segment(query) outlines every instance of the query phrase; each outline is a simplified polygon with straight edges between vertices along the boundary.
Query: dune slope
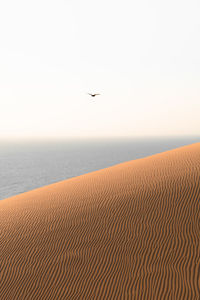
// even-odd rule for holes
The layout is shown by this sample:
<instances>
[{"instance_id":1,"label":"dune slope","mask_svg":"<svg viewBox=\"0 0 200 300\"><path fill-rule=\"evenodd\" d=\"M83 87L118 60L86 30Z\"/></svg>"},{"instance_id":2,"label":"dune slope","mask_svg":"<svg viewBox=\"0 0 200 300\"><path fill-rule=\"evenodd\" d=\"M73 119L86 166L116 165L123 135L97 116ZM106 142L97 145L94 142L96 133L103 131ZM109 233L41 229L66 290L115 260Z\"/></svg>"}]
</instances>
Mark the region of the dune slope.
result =
<instances>
[{"instance_id":1,"label":"dune slope","mask_svg":"<svg viewBox=\"0 0 200 300\"><path fill-rule=\"evenodd\" d=\"M199 299L200 291L200 160L200 143L198 143L142 159L129 162L61 182L7 199L0 202L0 299L136 299Z\"/></svg>"}]
</instances>

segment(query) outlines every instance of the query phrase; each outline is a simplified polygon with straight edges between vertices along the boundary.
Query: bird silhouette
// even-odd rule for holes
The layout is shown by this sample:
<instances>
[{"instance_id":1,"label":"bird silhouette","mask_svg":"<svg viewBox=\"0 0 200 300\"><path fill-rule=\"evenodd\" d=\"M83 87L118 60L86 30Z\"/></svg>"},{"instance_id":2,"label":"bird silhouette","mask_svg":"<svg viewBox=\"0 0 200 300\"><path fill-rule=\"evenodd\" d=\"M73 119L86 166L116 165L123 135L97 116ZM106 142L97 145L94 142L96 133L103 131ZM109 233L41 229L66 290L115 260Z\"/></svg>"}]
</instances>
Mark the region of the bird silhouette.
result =
<instances>
[{"instance_id":1,"label":"bird silhouette","mask_svg":"<svg viewBox=\"0 0 200 300\"><path fill-rule=\"evenodd\" d=\"M97 93L95 94L88 93L88 95L92 96L90 97L94 97L98 95L101 95Z\"/></svg>"}]
</instances>

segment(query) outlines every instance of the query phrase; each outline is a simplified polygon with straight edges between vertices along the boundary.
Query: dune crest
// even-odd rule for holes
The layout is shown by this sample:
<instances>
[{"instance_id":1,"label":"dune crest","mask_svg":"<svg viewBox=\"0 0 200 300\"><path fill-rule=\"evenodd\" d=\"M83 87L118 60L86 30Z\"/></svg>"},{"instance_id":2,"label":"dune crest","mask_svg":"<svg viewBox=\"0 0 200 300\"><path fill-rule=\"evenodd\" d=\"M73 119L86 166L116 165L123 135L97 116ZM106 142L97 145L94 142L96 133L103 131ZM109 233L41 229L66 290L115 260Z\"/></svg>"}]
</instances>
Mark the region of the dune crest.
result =
<instances>
[{"instance_id":1,"label":"dune crest","mask_svg":"<svg viewBox=\"0 0 200 300\"><path fill-rule=\"evenodd\" d=\"M199 299L200 291L200 229L199 225L200 205L200 143L198 143L149 157L129 162L61 182L10 198L0 201L0 299L5 300L12 299Z\"/></svg>"}]
</instances>

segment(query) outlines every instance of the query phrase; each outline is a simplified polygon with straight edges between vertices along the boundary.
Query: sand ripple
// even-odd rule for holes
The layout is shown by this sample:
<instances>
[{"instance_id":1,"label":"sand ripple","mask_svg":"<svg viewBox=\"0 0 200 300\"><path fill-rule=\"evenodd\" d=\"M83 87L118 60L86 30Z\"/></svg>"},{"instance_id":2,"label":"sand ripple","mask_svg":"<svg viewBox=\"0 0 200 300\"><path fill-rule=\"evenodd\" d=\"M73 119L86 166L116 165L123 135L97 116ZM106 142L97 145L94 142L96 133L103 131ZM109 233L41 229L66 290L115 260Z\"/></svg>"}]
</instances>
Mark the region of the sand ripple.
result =
<instances>
[{"instance_id":1,"label":"sand ripple","mask_svg":"<svg viewBox=\"0 0 200 300\"><path fill-rule=\"evenodd\" d=\"M195 144L146 158L129 162L68 180L29 192L0 202L0 299L141 299L199 299L200 293L200 144Z\"/></svg>"}]
</instances>

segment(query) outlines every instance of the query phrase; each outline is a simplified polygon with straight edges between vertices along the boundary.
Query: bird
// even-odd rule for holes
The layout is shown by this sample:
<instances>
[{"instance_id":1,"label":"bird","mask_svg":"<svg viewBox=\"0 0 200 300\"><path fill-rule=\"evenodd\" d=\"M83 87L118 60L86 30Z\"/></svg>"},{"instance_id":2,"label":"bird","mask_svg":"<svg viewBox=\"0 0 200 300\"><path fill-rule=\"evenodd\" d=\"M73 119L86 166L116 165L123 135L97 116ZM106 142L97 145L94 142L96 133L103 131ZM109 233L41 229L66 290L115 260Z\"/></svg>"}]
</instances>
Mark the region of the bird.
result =
<instances>
[{"instance_id":1,"label":"bird","mask_svg":"<svg viewBox=\"0 0 200 300\"><path fill-rule=\"evenodd\" d=\"M94 97L98 95L101 95L97 93L95 94L88 93L88 95L92 96L90 97Z\"/></svg>"}]
</instances>

